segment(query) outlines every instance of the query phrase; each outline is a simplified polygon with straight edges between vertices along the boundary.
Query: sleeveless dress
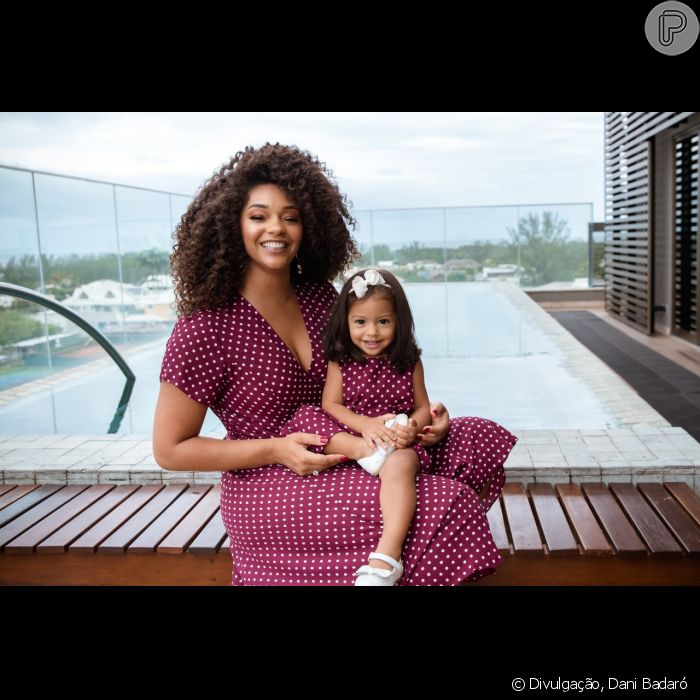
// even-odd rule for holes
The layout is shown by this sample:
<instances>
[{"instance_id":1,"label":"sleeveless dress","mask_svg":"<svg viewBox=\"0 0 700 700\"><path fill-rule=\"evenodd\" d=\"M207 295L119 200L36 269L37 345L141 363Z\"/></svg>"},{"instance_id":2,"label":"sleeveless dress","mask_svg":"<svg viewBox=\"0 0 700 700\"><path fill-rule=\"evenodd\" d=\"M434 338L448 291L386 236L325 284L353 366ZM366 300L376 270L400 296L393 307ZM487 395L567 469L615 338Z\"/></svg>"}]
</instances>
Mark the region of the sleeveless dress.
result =
<instances>
[{"instance_id":1,"label":"sleeveless dress","mask_svg":"<svg viewBox=\"0 0 700 700\"><path fill-rule=\"evenodd\" d=\"M378 494L380 482L352 461L323 471L317 476L301 477L279 464L222 473L221 515L230 539L234 585L353 585L353 572L363 564L380 539L382 523ZM230 305L180 318L170 334L159 378L174 385L193 400L210 407L226 427L228 440L280 437L298 408L309 405L319 408L307 413L308 431L330 436L340 429L319 409L327 366L322 347L322 332L338 293L330 283L301 282L295 289L312 347L312 362L307 371L253 305L238 295ZM427 450L432 462L431 472L417 474L417 511L403 551L405 573L399 585L453 585L491 573L501 560L487 524L486 511L496 499L505 480L503 464L518 438L499 425L483 418L452 418L446 439Z\"/></svg>"},{"instance_id":2,"label":"sleeveless dress","mask_svg":"<svg viewBox=\"0 0 700 700\"><path fill-rule=\"evenodd\" d=\"M386 357L375 357L360 361L351 358L340 365L343 391L343 405L357 414L372 417L388 413L410 415L414 409L413 384L413 366L403 372L396 372ZM322 428L327 437L331 436L324 424L315 425L315 418L318 412L317 406L304 406L297 410L293 419L286 427L286 434L294 432L317 432L317 428ZM418 456L421 471L428 471L431 465L429 456L422 445L416 444L411 446ZM340 430L355 435L359 434L328 413L322 411L329 424L338 426L333 432ZM307 430L304 426L313 426L313 430Z\"/></svg>"}]
</instances>

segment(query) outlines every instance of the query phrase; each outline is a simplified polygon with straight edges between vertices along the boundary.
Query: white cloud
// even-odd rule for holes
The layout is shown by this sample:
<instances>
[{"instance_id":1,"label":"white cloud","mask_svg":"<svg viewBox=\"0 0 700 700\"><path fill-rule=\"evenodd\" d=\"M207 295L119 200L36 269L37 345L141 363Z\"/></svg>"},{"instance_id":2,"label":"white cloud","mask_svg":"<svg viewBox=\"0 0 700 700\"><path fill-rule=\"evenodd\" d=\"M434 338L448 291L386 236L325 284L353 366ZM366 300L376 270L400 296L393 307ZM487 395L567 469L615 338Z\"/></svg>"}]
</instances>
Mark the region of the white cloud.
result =
<instances>
[{"instance_id":1,"label":"white cloud","mask_svg":"<svg viewBox=\"0 0 700 700\"><path fill-rule=\"evenodd\" d=\"M318 155L332 170L357 208L369 208L589 201L594 202L596 219L603 217L603 112L568 112L374 113L370 112L316 113L148 113L0 113L0 163L191 194L230 156L247 145L259 145L269 140L295 144Z\"/></svg>"}]
</instances>

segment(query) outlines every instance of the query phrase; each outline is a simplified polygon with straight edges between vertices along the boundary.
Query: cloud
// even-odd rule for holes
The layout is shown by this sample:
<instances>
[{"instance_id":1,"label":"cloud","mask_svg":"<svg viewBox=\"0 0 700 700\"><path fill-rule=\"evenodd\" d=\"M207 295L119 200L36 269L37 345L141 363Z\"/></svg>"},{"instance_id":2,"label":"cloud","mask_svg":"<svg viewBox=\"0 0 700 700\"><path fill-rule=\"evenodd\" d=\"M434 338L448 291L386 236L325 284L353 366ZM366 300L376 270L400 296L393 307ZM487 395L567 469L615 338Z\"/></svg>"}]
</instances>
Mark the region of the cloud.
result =
<instances>
[{"instance_id":1,"label":"cloud","mask_svg":"<svg viewBox=\"0 0 700 700\"><path fill-rule=\"evenodd\" d=\"M348 112L280 113L260 112L230 113L114 112L110 113L0 113L0 163L10 165L191 194L237 150L269 141L295 144L316 154L333 170L342 188L358 208L372 208L587 201L594 202L598 221L603 215L603 112L538 112L396 113Z\"/></svg>"}]
</instances>

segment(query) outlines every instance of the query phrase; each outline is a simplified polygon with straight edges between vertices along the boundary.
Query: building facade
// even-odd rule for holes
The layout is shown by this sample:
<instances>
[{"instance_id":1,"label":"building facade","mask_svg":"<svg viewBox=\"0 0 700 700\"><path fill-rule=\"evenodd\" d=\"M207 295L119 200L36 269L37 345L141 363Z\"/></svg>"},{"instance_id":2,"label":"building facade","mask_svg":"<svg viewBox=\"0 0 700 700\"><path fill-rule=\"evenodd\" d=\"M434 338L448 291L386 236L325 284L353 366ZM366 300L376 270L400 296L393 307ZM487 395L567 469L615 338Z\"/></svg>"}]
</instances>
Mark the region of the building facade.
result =
<instances>
[{"instance_id":1,"label":"building facade","mask_svg":"<svg viewBox=\"0 0 700 700\"><path fill-rule=\"evenodd\" d=\"M605 112L606 253L605 257L606 309L617 318L648 334L656 332L678 336L700 345L697 316L700 299L698 287L699 248L698 243L698 150L700 131L700 112Z\"/></svg>"}]
</instances>

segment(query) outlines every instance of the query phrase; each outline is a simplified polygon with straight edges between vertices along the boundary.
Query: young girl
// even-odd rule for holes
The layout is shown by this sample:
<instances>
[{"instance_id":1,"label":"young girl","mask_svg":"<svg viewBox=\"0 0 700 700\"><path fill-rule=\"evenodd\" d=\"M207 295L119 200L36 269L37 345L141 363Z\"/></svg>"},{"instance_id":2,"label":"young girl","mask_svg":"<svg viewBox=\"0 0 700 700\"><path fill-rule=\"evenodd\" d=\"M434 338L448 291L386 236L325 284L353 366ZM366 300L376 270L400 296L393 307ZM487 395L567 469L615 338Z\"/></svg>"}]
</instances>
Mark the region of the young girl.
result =
<instances>
[{"instance_id":1,"label":"young girl","mask_svg":"<svg viewBox=\"0 0 700 700\"><path fill-rule=\"evenodd\" d=\"M401 550L416 509L416 474L420 468L427 469L431 463L425 450L416 440L419 426L430 425L431 414L419 349L414 336L414 323L406 296L397 278L385 270L367 269L356 274L345 283L326 329L326 351L329 362L321 407L340 424L345 432L336 433L326 445L325 452L342 454L354 459L367 471L381 480L380 501L383 519L383 533L375 552L369 555L369 564L356 571L355 586L393 586L402 576Z\"/></svg>"}]
</instances>

